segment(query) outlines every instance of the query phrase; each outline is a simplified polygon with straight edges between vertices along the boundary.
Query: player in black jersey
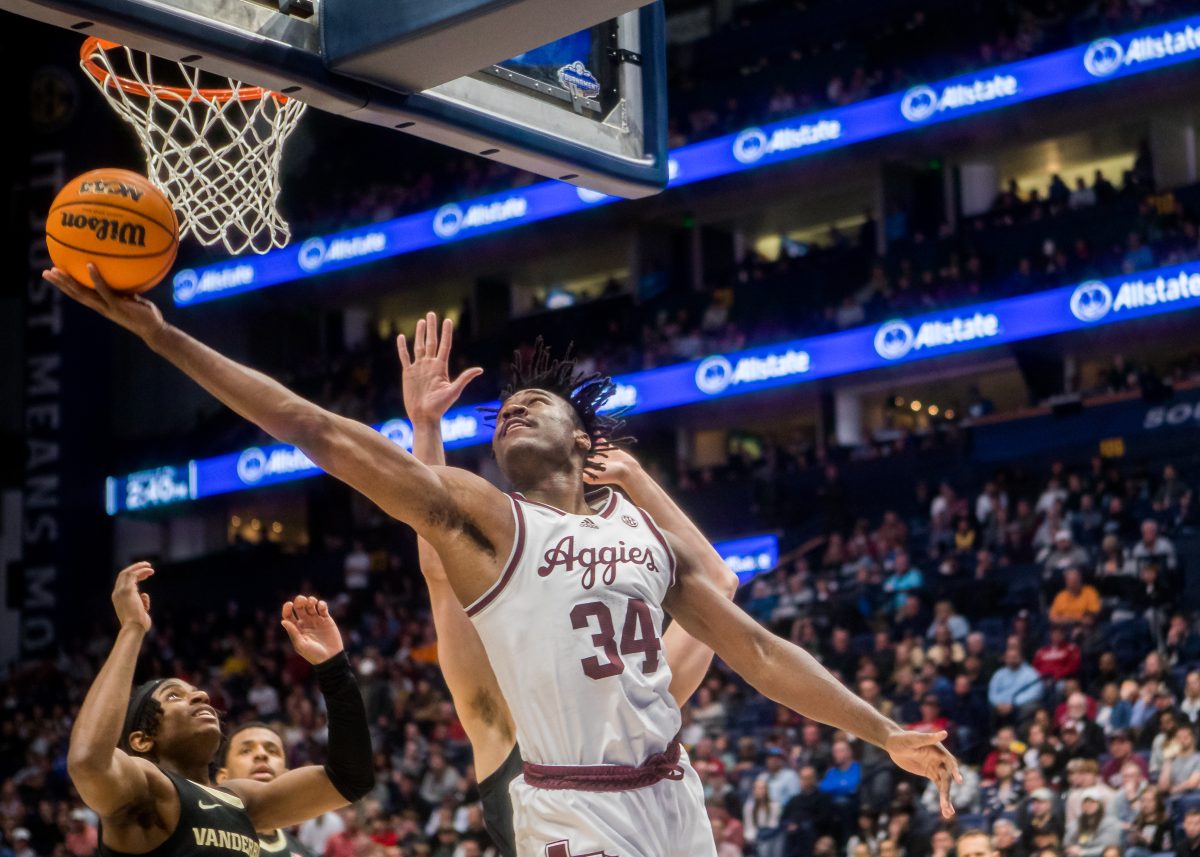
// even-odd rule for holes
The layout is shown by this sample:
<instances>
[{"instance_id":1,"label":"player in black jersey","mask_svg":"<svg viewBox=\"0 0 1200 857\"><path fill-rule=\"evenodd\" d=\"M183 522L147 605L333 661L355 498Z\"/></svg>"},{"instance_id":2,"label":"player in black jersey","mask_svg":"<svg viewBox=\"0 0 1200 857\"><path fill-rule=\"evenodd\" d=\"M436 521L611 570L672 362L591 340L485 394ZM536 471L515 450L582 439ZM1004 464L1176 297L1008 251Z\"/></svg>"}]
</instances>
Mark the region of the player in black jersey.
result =
<instances>
[{"instance_id":1,"label":"player in black jersey","mask_svg":"<svg viewBox=\"0 0 1200 857\"><path fill-rule=\"evenodd\" d=\"M522 774L522 758L516 741L514 724L477 631L452 590L438 554L424 539L419 539L420 566L429 590L437 638L439 662L459 716L472 746L486 828L504 857L516 857L509 783ZM449 377L449 357L452 341L452 324L444 320L440 336L436 317L431 313L417 324L411 359L403 335L397 342L403 374L403 393L406 412L413 425L413 455L426 464L445 464L440 419L481 370L468 369L452 382ZM714 584L732 599L739 582L699 530L630 455L619 450L608 451L605 472L589 481L616 485L666 529L687 542ZM714 653L674 623L664 635L664 650L673 676L669 691L681 707L696 690L706 673Z\"/></svg>"},{"instance_id":2,"label":"player in black jersey","mask_svg":"<svg viewBox=\"0 0 1200 857\"><path fill-rule=\"evenodd\" d=\"M238 726L227 738L219 758L215 781L219 786L230 780L247 779L265 783L271 782L288 771L283 737L272 727L260 722L250 722ZM259 832L259 842L262 853L284 857L318 857L285 829Z\"/></svg>"},{"instance_id":3,"label":"player in black jersey","mask_svg":"<svg viewBox=\"0 0 1200 857\"><path fill-rule=\"evenodd\" d=\"M75 720L68 752L68 772L83 801L101 817L101 857L150 854L156 857L260 857L259 831L290 826L347 805L368 793L374 782L370 737L362 700L344 653L341 638L324 602L301 596L283 606L282 623L298 653L314 665L329 715L329 765L297 768L268 782L232 778L218 788L211 785L208 771L222 740L220 721L204 692L177 678L154 679L130 693L138 652L151 624L149 597L138 585L155 573L148 562L129 566L118 575L112 599L121 626L109 656L89 691Z\"/></svg>"}]
</instances>

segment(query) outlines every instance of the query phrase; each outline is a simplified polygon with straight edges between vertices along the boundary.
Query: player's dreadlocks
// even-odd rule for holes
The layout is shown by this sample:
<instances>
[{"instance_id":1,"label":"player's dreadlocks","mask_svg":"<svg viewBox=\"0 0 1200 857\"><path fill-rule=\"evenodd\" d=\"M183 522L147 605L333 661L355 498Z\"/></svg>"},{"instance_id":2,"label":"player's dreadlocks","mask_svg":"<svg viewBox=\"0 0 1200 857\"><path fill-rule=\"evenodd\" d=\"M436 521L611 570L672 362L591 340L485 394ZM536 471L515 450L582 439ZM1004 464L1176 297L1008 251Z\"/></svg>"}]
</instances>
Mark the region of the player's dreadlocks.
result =
<instances>
[{"instance_id":1,"label":"player's dreadlocks","mask_svg":"<svg viewBox=\"0 0 1200 857\"><path fill-rule=\"evenodd\" d=\"M540 335L535 342L532 356L526 360L519 349L514 352L514 359L510 367L511 379L499 396L502 404L511 396L524 389L542 389L561 397L571 405L592 443L584 465L585 470L600 472L604 470L603 453L636 442L633 436L616 436L626 423L622 417L627 408L600 413L604 405L616 391L616 385L611 377L598 372L589 373L579 370L577 362L572 355L573 343L568 346L562 358L552 358L550 350ZM484 408L494 422L499 412L499 408Z\"/></svg>"}]
</instances>

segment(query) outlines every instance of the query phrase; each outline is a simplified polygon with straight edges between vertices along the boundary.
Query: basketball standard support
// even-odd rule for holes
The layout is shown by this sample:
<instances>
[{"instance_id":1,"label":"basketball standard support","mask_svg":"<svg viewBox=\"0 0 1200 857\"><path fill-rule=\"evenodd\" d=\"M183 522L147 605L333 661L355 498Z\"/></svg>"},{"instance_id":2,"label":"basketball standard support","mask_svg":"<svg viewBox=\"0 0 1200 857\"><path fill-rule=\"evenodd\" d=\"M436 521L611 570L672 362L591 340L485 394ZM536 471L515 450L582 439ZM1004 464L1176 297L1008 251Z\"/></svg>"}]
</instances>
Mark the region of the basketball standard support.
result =
<instances>
[{"instance_id":1,"label":"basketball standard support","mask_svg":"<svg viewBox=\"0 0 1200 857\"><path fill-rule=\"evenodd\" d=\"M321 110L396 129L523 169L609 194L632 198L654 194L666 186L665 48L662 0L618 16L607 52L616 59L610 87L617 102L599 116L549 106L534 93L496 84L496 74L467 74L416 93L405 90L400 84L364 81L332 68L326 61L322 19L333 13L320 9L328 0L318 0L315 15L284 14L269 4L242 0L0 0L1 10L120 43L163 58L278 91ZM549 31L565 35L597 14L562 0L521 0L504 4L495 0L441 0L428 6L478 7L479 15L452 16L436 28L425 18L421 30L407 37L408 50L421 54L421 43L430 38L460 50L455 30L477 28L488 15L516 14L526 2L553 23L538 25L536 38ZM339 62L356 68L354 59L382 58L389 49L379 42L356 53L343 38ZM477 36L460 46L468 57L482 41L479 56L495 57L497 52ZM616 7L637 8L639 0L607 0L602 16ZM414 80L436 80L439 75L410 70ZM440 75L458 70L458 62L441 66ZM504 41L505 53L516 40L511 32ZM360 20L360 36L373 31Z\"/></svg>"}]
</instances>

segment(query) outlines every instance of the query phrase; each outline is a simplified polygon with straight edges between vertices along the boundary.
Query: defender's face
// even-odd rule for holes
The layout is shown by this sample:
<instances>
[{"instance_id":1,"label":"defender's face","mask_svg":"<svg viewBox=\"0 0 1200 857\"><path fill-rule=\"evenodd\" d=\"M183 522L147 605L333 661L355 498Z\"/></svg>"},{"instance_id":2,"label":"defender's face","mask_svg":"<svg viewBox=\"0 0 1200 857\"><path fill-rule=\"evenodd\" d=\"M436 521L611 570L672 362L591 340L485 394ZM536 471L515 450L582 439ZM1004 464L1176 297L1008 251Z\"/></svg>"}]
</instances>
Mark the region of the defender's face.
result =
<instances>
[{"instance_id":1,"label":"defender's face","mask_svg":"<svg viewBox=\"0 0 1200 857\"><path fill-rule=\"evenodd\" d=\"M575 412L566 400L545 390L527 389L518 392L506 400L498 414L493 436L493 449L500 468L507 476L527 456L543 457L551 461L564 459L577 447L584 451L590 442L578 424Z\"/></svg>"},{"instance_id":2,"label":"defender's face","mask_svg":"<svg viewBox=\"0 0 1200 857\"><path fill-rule=\"evenodd\" d=\"M240 730L235 736L226 756L220 780L227 779L252 779L261 782L270 782L287 770L286 755L280 738L274 731L259 726Z\"/></svg>"}]
</instances>

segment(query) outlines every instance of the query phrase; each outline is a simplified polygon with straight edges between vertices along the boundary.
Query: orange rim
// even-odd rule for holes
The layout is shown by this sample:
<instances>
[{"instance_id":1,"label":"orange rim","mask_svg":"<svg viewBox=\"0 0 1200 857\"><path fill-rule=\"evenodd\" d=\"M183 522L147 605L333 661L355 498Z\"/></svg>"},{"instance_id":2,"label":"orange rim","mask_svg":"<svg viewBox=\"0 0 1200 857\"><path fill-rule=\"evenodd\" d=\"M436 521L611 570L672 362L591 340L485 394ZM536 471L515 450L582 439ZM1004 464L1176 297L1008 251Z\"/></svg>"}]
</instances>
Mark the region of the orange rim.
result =
<instances>
[{"instance_id":1,"label":"orange rim","mask_svg":"<svg viewBox=\"0 0 1200 857\"><path fill-rule=\"evenodd\" d=\"M290 99L286 96L262 87L242 87L236 90L229 88L207 88L197 89L156 84L148 86L138 81L129 79L113 73L99 64L93 57L98 53L103 53L122 46L118 43L90 36L81 46L80 55L83 68L105 87L116 87L127 93L147 98L155 97L163 100L212 102L223 103L235 100L242 101L253 101L271 97L282 104Z\"/></svg>"}]
</instances>

